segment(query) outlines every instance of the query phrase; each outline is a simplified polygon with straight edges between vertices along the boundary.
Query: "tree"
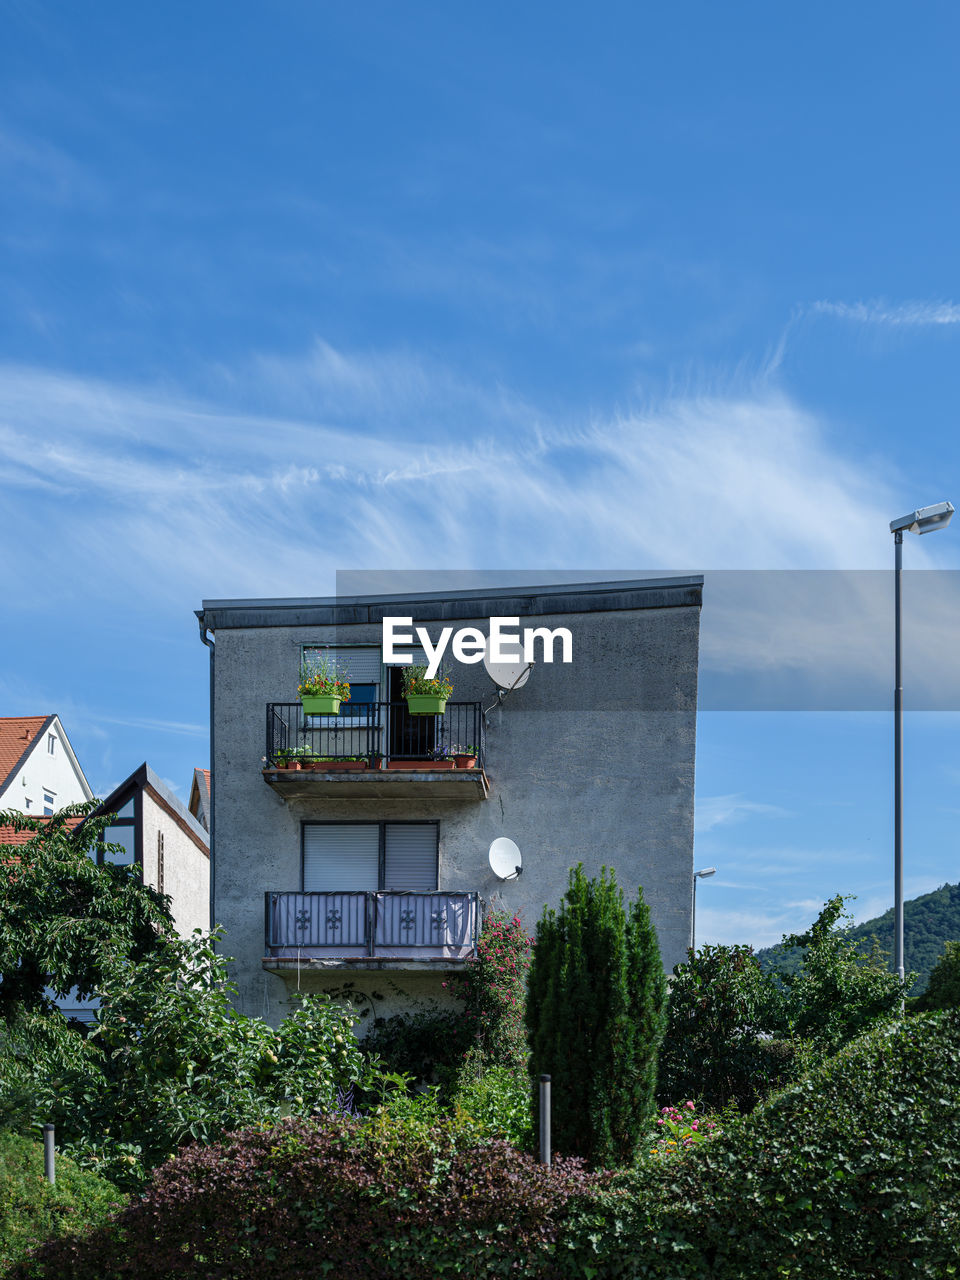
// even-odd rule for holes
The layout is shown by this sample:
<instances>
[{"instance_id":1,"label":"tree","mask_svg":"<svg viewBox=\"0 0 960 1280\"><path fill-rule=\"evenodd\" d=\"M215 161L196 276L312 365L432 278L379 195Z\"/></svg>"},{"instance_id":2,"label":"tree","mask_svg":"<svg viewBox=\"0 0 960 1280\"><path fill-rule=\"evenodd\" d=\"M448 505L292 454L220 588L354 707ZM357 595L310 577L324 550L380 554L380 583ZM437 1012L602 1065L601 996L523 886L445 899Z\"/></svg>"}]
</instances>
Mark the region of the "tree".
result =
<instances>
[{"instance_id":1,"label":"tree","mask_svg":"<svg viewBox=\"0 0 960 1280\"><path fill-rule=\"evenodd\" d=\"M538 924L528 987L526 1024L531 1053L529 1068L534 1087L535 1112L539 1103L537 1083L540 1073L552 1077L552 1131L555 1147L564 1154L582 1156L596 1166L630 1163L649 1121L654 1099L657 1055L665 1026L667 988L657 941L641 889L627 911L613 871L602 870L599 880L587 880L580 864L570 872L569 886L558 913L547 907Z\"/></svg>"},{"instance_id":2,"label":"tree","mask_svg":"<svg viewBox=\"0 0 960 1280\"><path fill-rule=\"evenodd\" d=\"M232 1008L225 960L203 936L178 937L164 899L123 868L95 865L86 853L102 832L103 819L72 832L65 813L46 825L33 823L36 836L6 859L7 897L0 925L0 1009L6 1034L0 1040L0 1116L54 1122L62 1151L123 1187L137 1186L151 1169L191 1138L210 1141L228 1131L294 1113L329 1112L336 1109L343 1092L366 1082L371 1073L353 1035L351 1013L325 996L304 997L299 1008L275 1030L261 1019L244 1017ZM43 991L47 983L61 995L74 986L100 1002L90 1033L71 1027ZM22 815L2 814L0 820L28 825Z\"/></svg>"},{"instance_id":3,"label":"tree","mask_svg":"<svg viewBox=\"0 0 960 1280\"><path fill-rule=\"evenodd\" d=\"M9 1018L17 1011L52 1011L56 1006L45 991L48 985L61 997L75 986L82 998L93 994L109 971L119 963L136 963L173 945L178 938L168 907L168 898L141 884L133 868L119 865L97 866L93 856L112 815L89 817L77 828L74 824L95 806L90 804L67 807L46 820L10 811L0 813L0 824L34 833L24 845L0 847L0 882L3 888L3 911L0 917L0 1017Z\"/></svg>"},{"instance_id":4,"label":"tree","mask_svg":"<svg viewBox=\"0 0 960 1280\"><path fill-rule=\"evenodd\" d=\"M960 941L947 941L944 945L944 950L933 969L926 990L914 1003L914 1011L936 1011L960 1007Z\"/></svg>"},{"instance_id":5,"label":"tree","mask_svg":"<svg viewBox=\"0 0 960 1280\"><path fill-rule=\"evenodd\" d=\"M749 1110L763 1092L769 1067L766 1040L780 997L774 980L763 974L750 946L706 945L674 968L668 1007L668 1026L660 1054L658 1095L663 1105L696 1098L711 1108L721 1108L732 1099L741 1110Z\"/></svg>"},{"instance_id":6,"label":"tree","mask_svg":"<svg viewBox=\"0 0 960 1280\"><path fill-rule=\"evenodd\" d=\"M785 995L783 1007L786 1032L811 1042L818 1051L831 1054L860 1034L898 1015L902 1009L905 995L915 981L916 973L907 974L904 983L886 968L886 955L875 945L870 955L864 956L839 920L852 920L844 908L847 897L836 895L826 903L810 929L802 934L785 935L782 944L785 948L801 948L802 958L798 973L783 975Z\"/></svg>"}]
</instances>

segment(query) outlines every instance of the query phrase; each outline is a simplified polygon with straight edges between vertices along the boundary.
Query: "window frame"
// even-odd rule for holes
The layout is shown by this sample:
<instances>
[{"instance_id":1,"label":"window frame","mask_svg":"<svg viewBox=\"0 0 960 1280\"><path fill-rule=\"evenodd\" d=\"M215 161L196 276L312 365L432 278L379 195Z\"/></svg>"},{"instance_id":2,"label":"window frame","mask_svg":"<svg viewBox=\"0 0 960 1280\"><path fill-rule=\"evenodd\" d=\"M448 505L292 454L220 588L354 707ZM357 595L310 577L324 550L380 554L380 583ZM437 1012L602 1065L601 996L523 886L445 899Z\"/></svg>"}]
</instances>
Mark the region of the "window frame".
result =
<instances>
[{"instance_id":1,"label":"window frame","mask_svg":"<svg viewBox=\"0 0 960 1280\"><path fill-rule=\"evenodd\" d=\"M321 826L362 826L378 828L378 888L372 892L440 892L439 881L440 847L440 821L428 819L387 819L381 820L359 819L330 819L326 820L302 819L300 825L300 858L299 891L302 893L311 892L305 889L305 860L306 828ZM434 879L436 888L432 890L386 890L385 885L386 825L397 826L409 826L432 827L434 831L435 842L434 863Z\"/></svg>"},{"instance_id":2,"label":"window frame","mask_svg":"<svg viewBox=\"0 0 960 1280\"><path fill-rule=\"evenodd\" d=\"M117 804L114 812L121 810L129 803L133 802L133 815L129 817L115 817L105 829L103 843L99 842L95 845L97 866L132 866L138 869L142 881L143 879L143 844L141 792L135 788L122 802ZM132 828L134 833L133 848L133 859L131 863L120 863L109 861L104 858L104 845L112 842L109 837L110 830L116 827Z\"/></svg>"}]
</instances>

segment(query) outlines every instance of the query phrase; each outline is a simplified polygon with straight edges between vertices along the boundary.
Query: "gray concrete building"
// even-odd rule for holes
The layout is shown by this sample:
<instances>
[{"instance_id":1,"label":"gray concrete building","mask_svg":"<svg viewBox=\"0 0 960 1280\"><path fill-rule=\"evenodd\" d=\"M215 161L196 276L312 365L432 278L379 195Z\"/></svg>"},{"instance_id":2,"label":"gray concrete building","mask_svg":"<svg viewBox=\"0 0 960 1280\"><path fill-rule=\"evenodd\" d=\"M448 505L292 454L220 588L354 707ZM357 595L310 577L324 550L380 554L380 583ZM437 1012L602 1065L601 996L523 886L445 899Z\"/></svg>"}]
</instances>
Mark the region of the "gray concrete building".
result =
<instances>
[{"instance_id":1,"label":"gray concrete building","mask_svg":"<svg viewBox=\"0 0 960 1280\"><path fill-rule=\"evenodd\" d=\"M558 905L571 867L581 862L589 876L611 866L629 896L641 885L653 917L667 970L683 958L690 936L699 622L703 579L687 577L534 588L296 600L209 600L198 613L202 641L210 647L212 806L211 918L225 929L221 950L233 957L240 1009L276 1022L288 1012L291 993L344 987L371 994L382 1015L415 1000L444 1003L444 980L473 952L484 906L519 914L531 932L545 904ZM441 714L411 715L402 695L402 664L383 660L384 618L408 618L436 645L443 629L475 628L486 636L493 617L515 619L522 628L567 629L572 659L564 663L560 641L534 637L534 665L524 685L503 693L480 662L444 660L454 690ZM322 655L335 662L350 681L351 697L333 714L306 714L297 697L301 663ZM522 855L522 874L506 880L492 871L487 851L498 837L514 840ZM417 639L397 649L418 655Z\"/></svg>"}]
</instances>

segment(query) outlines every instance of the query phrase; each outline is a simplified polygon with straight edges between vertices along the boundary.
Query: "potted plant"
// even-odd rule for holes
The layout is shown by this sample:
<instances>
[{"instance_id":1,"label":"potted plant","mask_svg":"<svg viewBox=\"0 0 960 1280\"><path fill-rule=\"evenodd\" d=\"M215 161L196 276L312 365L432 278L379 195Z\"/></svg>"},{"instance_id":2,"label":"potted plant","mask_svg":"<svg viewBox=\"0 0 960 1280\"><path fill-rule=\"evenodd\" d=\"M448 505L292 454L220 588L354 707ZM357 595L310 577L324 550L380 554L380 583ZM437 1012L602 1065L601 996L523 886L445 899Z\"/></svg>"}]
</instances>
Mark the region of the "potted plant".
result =
<instances>
[{"instance_id":1,"label":"potted plant","mask_svg":"<svg viewBox=\"0 0 960 1280\"><path fill-rule=\"evenodd\" d=\"M411 715L432 715L443 714L447 702L453 691L451 682L445 672L441 671L438 676L432 679L426 679L426 666L411 665L404 669L402 680L402 689Z\"/></svg>"},{"instance_id":2,"label":"potted plant","mask_svg":"<svg viewBox=\"0 0 960 1280\"><path fill-rule=\"evenodd\" d=\"M324 655L317 659L308 660L302 664L298 691L305 715L338 714L341 703L350 699L350 684L341 677L336 665Z\"/></svg>"},{"instance_id":3,"label":"potted plant","mask_svg":"<svg viewBox=\"0 0 960 1280\"><path fill-rule=\"evenodd\" d=\"M477 748L472 744L452 744L448 752L453 756L457 769L475 768L477 760Z\"/></svg>"},{"instance_id":4,"label":"potted plant","mask_svg":"<svg viewBox=\"0 0 960 1280\"><path fill-rule=\"evenodd\" d=\"M366 768L366 761L364 757L353 756L329 757L325 756L316 758L313 768L319 771L342 771L347 770L358 771Z\"/></svg>"},{"instance_id":5,"label":"potted plant","mask_svg":"<svg viewBox=\"0 0 960 1280\"><path fill-rule=\"evenodd\" d=\"M372 769L382 770L384 757L382 752L375 751L368 754L367 758L367 767Z\"/></svg>"}]
</instances>

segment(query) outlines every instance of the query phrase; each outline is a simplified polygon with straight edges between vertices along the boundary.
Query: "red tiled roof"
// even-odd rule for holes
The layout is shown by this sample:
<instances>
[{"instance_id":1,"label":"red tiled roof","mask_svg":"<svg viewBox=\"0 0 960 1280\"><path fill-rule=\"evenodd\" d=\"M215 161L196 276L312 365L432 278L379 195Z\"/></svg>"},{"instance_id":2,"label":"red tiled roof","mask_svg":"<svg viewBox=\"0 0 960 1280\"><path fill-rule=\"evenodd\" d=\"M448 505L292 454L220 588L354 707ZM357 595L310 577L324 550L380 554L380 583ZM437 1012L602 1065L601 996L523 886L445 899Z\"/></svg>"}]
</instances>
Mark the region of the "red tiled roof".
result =
<instances>
[{"instance_id":1,"label":"red tiled roof","mask_svg":"<svg viewBox=\"0 0 960 1280\"><path fill-rule=\"evenodd\" d=\"M24 753L31 745L50 716L34 716L32 717L0 717L0 786L6 783Z\"/></svg>"},{"instance_id":2,"label":"red tiled roof","mask_svg":"<svg viewBox=\"0 0 960 1280\"><path fill-rule=\"evenodd\" d=\"M12 826L0 826L0 846L24 846L39 833L35 830L25 829L17 830ZM66 821L66 825L72 831L83 822L83 815L70 817ZM49 818L42 818L42 822L47 822Z\"/></svg>"}]
</instances>

